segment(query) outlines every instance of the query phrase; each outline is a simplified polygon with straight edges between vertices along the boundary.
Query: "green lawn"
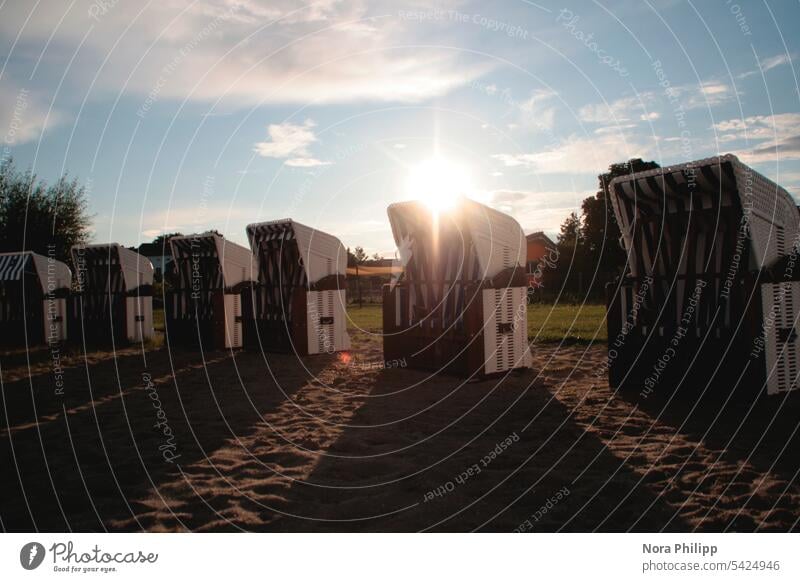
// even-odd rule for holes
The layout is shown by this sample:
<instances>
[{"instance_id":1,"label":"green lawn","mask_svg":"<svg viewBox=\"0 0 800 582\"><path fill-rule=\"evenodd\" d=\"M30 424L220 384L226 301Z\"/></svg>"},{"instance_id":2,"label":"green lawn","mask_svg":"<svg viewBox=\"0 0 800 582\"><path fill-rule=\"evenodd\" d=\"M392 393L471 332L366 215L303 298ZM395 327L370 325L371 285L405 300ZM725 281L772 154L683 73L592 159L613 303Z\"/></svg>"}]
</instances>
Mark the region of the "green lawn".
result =
<instances>
[{"instance_id":1,"label":"green lawn","mask_svg":"<svg viewBox=\"0 0 800 582\"><path fill-rule=\"evenodd\" d=\"M382 329L382 305L368 304L361 307L354 305L348 306L348 331L351 332L360 328L361 329L372 332L380 332Z\"/></svg>"},{"instance_id":2,"label":"green lawn","mask_svg":"<svg viewBox=\"0 0 800 582\"><path fill-rule=\"evenodd\" d=\"M556 306L543 304L535 304L528 307L528 338L548 342L559 342L563 340L570 342L588 342L594 339L603 342L607 341L607 332L605 322L605 305L589 304L583 306L562 304ZM380 305L366 305L362 308L352 305L348 309L350 331L354 331L357 327L374 332L379 332L382 327L382 313Z\"/></svg>"},{"instance_id":3,"label":"green lawn","mask_svg":"<svg viewBox=\"0 0 800 582\"><path fill-rule=\"evenodd\" d=\"M165 332L164 312L163 308L153 308L153 326L156 331Z\"/></svg>"},{"instance_id":4,"label":"green lawn","mask_svg":"<svg viewBox=\"0 0 800 582\"><path fill-rule=\"evenodd\" d=\"M604 305L591 304L581 305L558 304L560 305L535 304L528 307L528 332L529 338L539 341L548 341L559 342L563 340L571 342L607 341L607 330L605 320L606 309Z\"/></svg>"}]
</instances>

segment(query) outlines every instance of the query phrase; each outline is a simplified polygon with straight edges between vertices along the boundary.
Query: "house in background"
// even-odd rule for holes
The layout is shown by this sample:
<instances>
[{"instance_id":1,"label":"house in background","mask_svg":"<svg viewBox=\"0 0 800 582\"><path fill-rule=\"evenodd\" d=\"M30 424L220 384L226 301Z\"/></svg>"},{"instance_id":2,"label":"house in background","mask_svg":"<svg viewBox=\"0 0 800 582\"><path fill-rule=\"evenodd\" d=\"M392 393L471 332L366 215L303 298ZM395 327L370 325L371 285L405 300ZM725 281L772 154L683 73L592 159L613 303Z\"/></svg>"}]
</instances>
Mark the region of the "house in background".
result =
<instances>
[{"instance_id":1,"label":"house in background","mask_svg":"<svg viewBox=\"0 0 800 582\"><path fill-rule=\"evenodd\" d=\"M154 279L157 283L163 281L164 273L169 271L173 260L169 245L165 245L160 242L153 242L151 243L144 243L140 245L138 249L132 249L149 259L153 266L154 270Z\"/></svg>"},{"instance_id":2,"label":"house in background","mask_svg":"<svg viewBox=\"0 0 800 582\"><path fill-rule=\"evenodd\" d=\"M526 275L529 288L538 288L542 286L542 278L545 271L554 269L558 254L556 243L544 234L545 233L540 231L526 235L527 246Z\"/></svg>"}]
</instances>

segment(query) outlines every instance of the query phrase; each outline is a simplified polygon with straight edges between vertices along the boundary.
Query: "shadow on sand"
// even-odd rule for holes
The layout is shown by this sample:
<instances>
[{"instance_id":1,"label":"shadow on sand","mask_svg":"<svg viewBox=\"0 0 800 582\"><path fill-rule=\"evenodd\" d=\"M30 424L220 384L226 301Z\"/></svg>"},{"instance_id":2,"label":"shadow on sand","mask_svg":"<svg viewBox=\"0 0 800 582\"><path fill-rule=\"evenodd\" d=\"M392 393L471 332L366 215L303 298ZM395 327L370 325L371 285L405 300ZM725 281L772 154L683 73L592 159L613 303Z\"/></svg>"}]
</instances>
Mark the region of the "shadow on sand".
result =
<instances>
[{"instance_id":1,"label":"shadow on sand","mask_svg":"<svg viewBox=\"0 0 800 582\"><path fill-rule=\"evenodd\" d=\"M227 443L253 430L263 413L281 404L304 384L309 374L297 360L285 355L268 359L281 379L280 388L272 380L261 354L206 353L205 361L198 353L174 350L172 363L166 350L148 352L146 367L139 353L92 365L64 368L64 396L54 395L53 377L45 374L4 384L2 409L3 431L0 437L0 465L4 467L0 481L0 520L5 531L86 531L156 529L156 524L147 521L147 513L165 506L158 493L165 482L181 479L181 470L205 459ZM157 525L163 529L182 529L181 509L163 509L173 522ZM310 370L312 374L326 363L319 359ZM39 422L34 422L33 404L35 400Z\"/></svg>"}]
</instances>

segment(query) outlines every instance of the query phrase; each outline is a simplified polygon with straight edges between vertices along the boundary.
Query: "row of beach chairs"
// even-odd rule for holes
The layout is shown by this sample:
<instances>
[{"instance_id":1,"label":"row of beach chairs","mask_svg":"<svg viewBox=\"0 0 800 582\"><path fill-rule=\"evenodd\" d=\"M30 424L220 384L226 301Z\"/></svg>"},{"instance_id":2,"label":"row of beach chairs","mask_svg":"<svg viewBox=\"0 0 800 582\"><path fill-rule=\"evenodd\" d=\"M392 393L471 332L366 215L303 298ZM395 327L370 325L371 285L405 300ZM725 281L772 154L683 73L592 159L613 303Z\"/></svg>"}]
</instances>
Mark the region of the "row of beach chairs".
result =
<instances>
[{"instance_id":1,"label":"row of beach chairs","mask_svg":"<svg viewBox=\"0 0 800 582\"><path fill-rule=\"evenodd\" d=\"M618 177L609 186L609 197L627 255L626 272L608 287L608 360L607 373L612 387L639 387L645 397L665 385L688 381L700 385L713 378L725 377L736 385L762 383L771 395L796 389L800 372L800 344L796 330L800 301L800 265L794 265L800 245L800 212L787 191L729 155ZM526 238L514 218L471 200L464 200L441 216L418 201L393 204L387 210L403 273L383 288L383 339L385 361L464 376L496 374L531 366L527 331ZM170 244L178 281L165 297L165 320L168 342L212 349L250 347L308 355L349 350L345 288L347 253L338 238L288 219L248 225L249 249L212 232L172 238ZM153 335L152 306L153 267L147 259L117 244L78 246L71 251L78 274L77 293L71 293L71 273L65 264L30 252L0 254L0 335L5 338L24 337L26 342L63 340L68 337L144 341Z\"/></svg>"},{"instance_id":2,"label":"row of beach chairs","mask_svg":"<svg viewBox=\"0 0 800 582\"><path fill-rule=\"evenodd\" d=\"M441 218L419 201L390 205L388 213L397 244L406 255L404 274L384 287L385 359L410 367L447 370L460 374L485 375L529 366L525 285L526 238L519 224L510 217L477 202L465 200ZM228 240L215 231L171 238L169 242L175 273L173 286L163 295L166 335L171 346L184 345L205 350L247 348L308 355L349 351L346 287L347 251L337 237L289 219L252 224L247 227L248 248ZM116 243L74 246L71 252L77 279L74 291L70 269L62 262L30 252L0 254L0 279L4 293L0 299L0 331L6 338L16 338L21 345L70 340L92 344L148 341L153 335L153 266L147 258ZM439 225L437 239L432 238L434 221Z\"/></svg>"}]
</instances>

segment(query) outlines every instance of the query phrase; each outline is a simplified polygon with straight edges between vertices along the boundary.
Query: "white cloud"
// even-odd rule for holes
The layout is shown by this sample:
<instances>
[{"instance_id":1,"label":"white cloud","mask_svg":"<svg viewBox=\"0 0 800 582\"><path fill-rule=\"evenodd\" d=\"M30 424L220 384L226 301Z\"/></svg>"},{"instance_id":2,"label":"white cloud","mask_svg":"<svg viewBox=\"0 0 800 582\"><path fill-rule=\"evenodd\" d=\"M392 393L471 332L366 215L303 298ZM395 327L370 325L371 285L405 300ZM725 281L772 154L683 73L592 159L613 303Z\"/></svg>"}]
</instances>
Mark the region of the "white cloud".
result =
<instances>
[{"instance_id":1,"label":"white cloud","mask_svg":"<svg viewBox=\"0 0 800 582\"><path fill-rule=\"evenodd\" d=\"M761 60L761 67L764 71L768 71L777 67L790 63L792 59L786 53L766 58Z\"/></svg>"},{"instance_id":2,"label":"white cloud","mask_svg":"<svg viewBox=\"0 0 800 582\"><path fill-rule=\"evenodd\" d=\"M791 182L800 184L800 172L782 172L780 175L780 179L787 182Z\"/></svg>"},{"instance_id":3,"label":"white cloud","mask_svg":"<svg viewBox=\"0 0 800 582\"><path fill-rule=\"evenodd\" d=\"M705 81L697 84L689 84L675 87L671 89L681 102L684 109L713 108L728 102L735 97L735 93L731 87L724 83L716 81Z\"/></svg>"},{"instance_id":4,"label":"white cloud","mask_svg":"<svg viewBox=\"0 0 800 582\"><path fill-rule=\"evenodd\" d=\"M676 107L666 101L675 98L685 110L695 109L703 107L715 107L726 103L734 97L734 93L730 86L720 82L711 80L695 84L689 84L670 87L668 98L651 91L646 91L614 100L608 103L593 103L582 106L578 111L579 120L584 123L597 124L627 129L641 122L650 122L660 119L662 115L660 110L671 111Z\"/></svg>"},{"instance_id":5,"label":"white cloud","mask_svg":"<svg viewBox=\"0 0 800 582\"><path fill-rule=\"evenodd\" d=\"M487 84L479 81L473 81L469 86L491 98L491 101L499 103L507 108L501 119L510 121L504 125L509 131L522 127L531 132L551 132L555 124L555 114L556 110L552 103L553 99L558 94L548 89L539 89L532 91L526 99L521 100L517 98L511 88L505 88L501 89L494 83ZM489 124L483 124L482 128L488 128Z\"/></svg>"},{"instance_id":6,"label":"white cloud","mask_svg":"<svg viewBox=\"0 0 800 582\"><path fill-rule=\"evenodd\" d=\"M620 98L609 103L589 104L580 108L578 112L579 119L585 123L610 124L619 125L634 120L658 119L659 114L648 110L654 101L655 97L653 93L645 92L635 96Z\"/></svg>"},{"instance_id":7,"label":"white cloud","mask_svg":"<svg viewBox=\"0 0 800 582\"><path fill-rule=\"evenodd\" d=\"M743 79L756 74L761 74L761 71L766 72L783 65L791 63L792 58L796 58L796 55L788 55L784 53L773 56L762 58L759 63L759 69L754 69L738 75L738 79Z\"/></svg>"},{"instance_id":8,"label":"white cloud","mask_svg":"<svg viewBox=\"0 0 800 582\"><path fill-rule=\"evenodd\" d=\"M513 216L522 226L525 231L543 231L549 235L553 235L559 232L560 226L568 214L573 211L578 211L586 192L560 191L543 191L497 190L487 193L486 202L489 206Z\"/></svg>"},{"instance_id":9,"label":"white cloud","mask_svg":"<svg viewBox=\"0 0 800 582\"><path fill-rule=\"evenodd\" d=\"M637 137L623 132L602 132L589 137L572 136L554 147L535 153L509 154L498 154L491 156L509 167L527 167L538 173L561 173L574 174L581 173L596 174L604 170L611 164L620 160L645 156L649 149L639 142Z\"/></svg>"},{"instance_id":10,"label":"white cloud","mask_svg":"<svg viewBox=\"0 0 800 582\"><path fill-rule=\"evenodd\" d=\"M169 98L213 101L221 97L235 105L264 103L338 103L365 100L413 102L441 95L480 76L492 67L488 60L467 62L453 50L400 48L414 43L416 23L385 15L397 12L391 3L369 3L364 0L317 0L301 3L284 0L263 3L252 0L202 0L189 4L172 0L151 3L142 8L141 3L114 3L91 18L89 10L103 3L81 0L69 11L59 0L43 0L34 12L24 3L6 3L0 23L0 35L12 38L21 30L20 43L39 46L53 35L51 46L62 47L57 53L50 51L41 68L60 72L91 26L91 29L66 82L83 91L97 71L101 71L94 89L116 93L123 87L151 103ZM14 58L36 58L38 50L27 55Z\"/></svg>"},{"instance_id":11,"label":"white cloud","mask_svg":"<svg viewBox=\"0 0 800 582\"><path fill-rule=\"evenodd\" d=\"M0 82L0 143L6 146L13 146L34 140L40 137L45 130L64 122L66 117L58 111L53 110L48 113L48 107L40 96L28 89L14 86L6 82Z\"/></svg>"},{"instance_id":12,"label":"white cloud","mask_svg":"<svg viewBox=\"0 0 800 582\"><path fill-rule=\"evenodd\" d=\"M176 202L170 210L147 211L141 216L116 216L112 225L114 230L124 227L132 227L137 229L142 225L152 226L141 231L141 241L146 241L161 234L180 232L187 234L206 231L210 229L218 229L230 240L243 240L244 225L252 221L257 209L241 205L233 206L229 204L211 204L201 209L195 206ZM110 222L110 217L103 216L98 218L97 230L113 232L106 224Z\"/></svg>"},{"instance_id":13,"label":"white cloud","mask_svg":"<svg viewBox=\"0 0 800 582\"><path fill-rule=\"evenodd\" d=\"M752 116L741 119L730 119L715 124L714 128L725 136L724 141L728 142L736 140L746 141L749 146L736 152L743 160L749 163L759 163L780 160L800 160L800 113L785 113L784 114Z\"/></svg>"},{"instance_id":14,"label":"white cloud","mask_svg":"<svg viewBox=\"0 0 800 582\"><path fill-rule=\"evenodd\" d=\"M294 158L288 159L285 163L285 165L293 167L315 167L329 165L332 163L328 161L324 161L313 158Z\"/></svg>"},{"instance_id":15,"label":"white cloud","mask_svg":"<svg viewBox=\"0 0 800 582\"><path fill-rule=\"evenodd\" d=\"M543 89L534 91L528 99L519 104L520 118L521 123L525 128L530 130L550 132L555 127L555 117L556 109L552 104L553 97L556 97L556 93L552 91Z\"/></svg>"},{"instance_id":16,"label":"white cloud","mask_svg":"<svg viewBox=\"0 0 800 582\"><path fill-rule=\"evenodd\" d=\"M279 124L270 124L267 129L269 141L255 143L255 150L261 157L280 159L284 159L287 166L298 167L312 167L331 164L330 162L318 160L311 155L309 146L318 140L313 131L315 124L312 119L308 119L301 125L297 125L290 122L286 122Z\"/></svg>"}]
</instances>

